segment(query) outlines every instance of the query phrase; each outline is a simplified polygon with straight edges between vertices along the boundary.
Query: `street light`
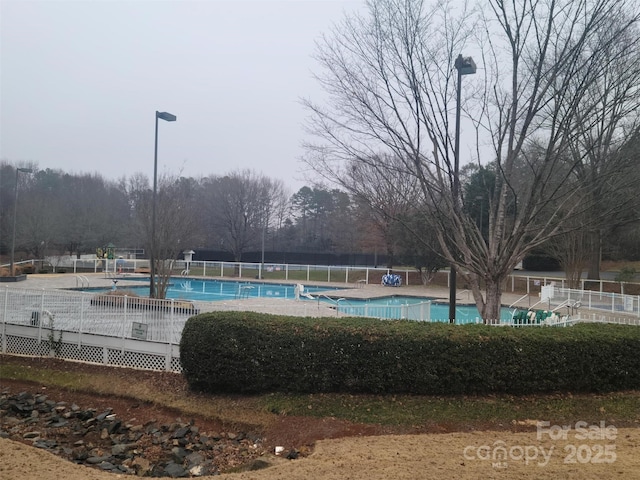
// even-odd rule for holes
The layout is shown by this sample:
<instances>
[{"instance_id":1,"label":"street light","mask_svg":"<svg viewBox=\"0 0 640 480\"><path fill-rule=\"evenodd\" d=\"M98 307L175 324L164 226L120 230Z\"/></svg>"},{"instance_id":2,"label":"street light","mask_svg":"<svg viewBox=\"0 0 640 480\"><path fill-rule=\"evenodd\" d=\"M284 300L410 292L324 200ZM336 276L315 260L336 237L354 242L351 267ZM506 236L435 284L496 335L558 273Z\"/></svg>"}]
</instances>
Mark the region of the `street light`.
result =
<instances>
[{"instance_id":1,"label":"street light","mask_svg":"<svg viewBox=\"0 0 640 480\"><path fill-rule=\"evenodd\" d=\"M155 238L156 216L157 178L157 165L158 143L158 119L161 119L170 122L176 121L177 117L171 113L165 112L161 112L155 111L155 138L154 161L153 193L152 204L152 222L150 258L150 298L156 298L155 277L155 254L156 242Z\"/></svg>"},{"instance_id":2,"label":"street light","mask_svg":"<svg viewBox=\"0 0 640 480\"><path fill-rule=\"evenodd\" d=\"M15 268L14 264L15 256L15 249L16 229L17 211L18 189L18 177L20 172L25 173L33 173L32 169L28 168L16 168L15 190L14 197L14 209L13 228L12 243L10 259L10 276L15 277Z\"/></svg>"},{"instance_id":3,"label":"street light","mask_svg":"<svg viewBox=\"0 0 640 480\"><path fill-rule=\"evenodd\" d=\"M464 57L460 54L456 59L454 65L457 70L457 85L456 108L456 123L454 161L454 167L453 186L452 190L454 213L458 213L459 177L459 161L460 139L461 96L461 89L462 75L476 74L476 67L475 63L471 57ZM456 269L454 264L451 265L450 282L449 317L451 323L455 323L456 313Z\"/></svg>"}]
</instances>

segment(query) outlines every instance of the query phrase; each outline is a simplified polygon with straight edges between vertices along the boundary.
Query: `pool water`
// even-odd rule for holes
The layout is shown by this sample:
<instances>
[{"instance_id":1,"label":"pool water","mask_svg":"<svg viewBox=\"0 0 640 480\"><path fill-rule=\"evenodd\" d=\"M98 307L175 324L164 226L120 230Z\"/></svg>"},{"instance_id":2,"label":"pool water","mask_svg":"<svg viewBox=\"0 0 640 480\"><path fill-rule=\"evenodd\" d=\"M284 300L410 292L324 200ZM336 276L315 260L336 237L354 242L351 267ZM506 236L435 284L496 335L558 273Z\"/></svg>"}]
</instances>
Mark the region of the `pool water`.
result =
<instances>
[{"instance_id":1,"label":"pool water","mask_svg":"<svg viewBox=\"0 0 640 480\"><path fill-rule=\"evenodd\" d=\"M429 316L432 321L449 322L449 303L437 303L426 297L393 296L366 300L350 299L342 299L337 303L339 312L347 315L372 316L383 318L400 318L417 319L427 317L424 308L430 308ZM481 322L481 318L477 307L473 305L457 305L456 310L456 324L464 324ZM501 310L501 321L511 322L512 311L504 306ZM424 305L431 301L429 307Z\"/></svg>"},{"instance_id":2,"label":"pool water","mask_svg":"<svg viewBox=\"0 0 640 480\"><path fill-rule=\"evenodd\" d=\"M166 299L175 299L199 301L220 301L250 298L272 298L295 299L295 285L289 284L277 284L254 282L241 282L222 280L200 280L177 278L173 278L166 294ZM119 289L131 291L141 296L148 296L149 286L126 286ZM305 293L315 294L320 291L339 290L339 288L326 286L318 287L305 285ZM142 281L149 283L148 279Z\"/></svg>"}]
</instances>

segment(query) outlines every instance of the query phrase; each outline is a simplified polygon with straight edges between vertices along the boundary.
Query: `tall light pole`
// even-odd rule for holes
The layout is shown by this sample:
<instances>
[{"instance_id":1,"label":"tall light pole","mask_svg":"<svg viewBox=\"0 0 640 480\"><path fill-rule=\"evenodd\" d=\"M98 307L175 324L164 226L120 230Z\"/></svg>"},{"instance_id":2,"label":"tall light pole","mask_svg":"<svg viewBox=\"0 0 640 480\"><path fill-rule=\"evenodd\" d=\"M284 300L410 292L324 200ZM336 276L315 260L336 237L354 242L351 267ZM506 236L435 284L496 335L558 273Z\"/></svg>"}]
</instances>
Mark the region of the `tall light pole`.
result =
<instances>
[{"instance_id":1,"label":"tall light pole","mask_svg":"<svg viewBox=\"0 0 640 480\"><path fill-rule=\"evenodd\" d=\"M152 220L151 237L150 260L150 298L156 298L155 270L156 230L156 214L157 192L157 166L158 144L158 119L161 119L170 122L176 121L177 117L174 115L167 112L161 112L155 111L155 138L154 161L153 193L152 204Z\"/></svg>"},{"instance_id":2,"label":"tall light pole","mask_svg":"<svg viewBox=\"0 0 640 480\"><path fill-rule=\"evenodd\" d=\"M459 204L459 161L460 139L461 96L461 89L462 75L476 74L476 65L471 57L465 57L464 59L460 53L455 61L454 65L457 71L456 119L456 123L454 161L454 170L452 191L454 214L455 215L460 213ZM449 317L451 323L455 323L456 313L456 269L454 264L451 265L450 280Z\"/></svg>"},{"instance_id":3,"label":"tall light pole","mask_svg":"<svg viewBox=\"0 0 640 480\"><path fill-rule=\"evenodd\" d=\"M261 258L260 279L264 279L265 257L265 241L266 227L266 223L263 218L262 234L261 247Z\"/></svg>"},{"instance_id":4,"label":"tall light pole","mask_svg":"<svg viewBox=\"0 0 640 480\"><path fill-rule=\"evenodd\" d=\"M18 178L20 172L25 173L33 173L32 169L28 168L16 168L15 188L14 197L14 212L13 225L12 242L10 260L10 276L15 277L15 268L14 264L15 258L15 246L16 236L17 214L18 188Z\"/></svg>"}]
</instances>

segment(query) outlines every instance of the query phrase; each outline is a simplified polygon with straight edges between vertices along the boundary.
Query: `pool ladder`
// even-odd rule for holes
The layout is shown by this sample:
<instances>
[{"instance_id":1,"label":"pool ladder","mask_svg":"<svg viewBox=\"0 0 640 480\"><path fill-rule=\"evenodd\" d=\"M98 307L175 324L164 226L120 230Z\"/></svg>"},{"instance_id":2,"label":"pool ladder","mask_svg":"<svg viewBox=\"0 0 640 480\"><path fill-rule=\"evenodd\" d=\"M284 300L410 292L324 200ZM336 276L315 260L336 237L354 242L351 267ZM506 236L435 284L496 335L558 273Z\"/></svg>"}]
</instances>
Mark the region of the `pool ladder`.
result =
<instances>
[{"instance_id":1,"label":"pool ladder","mask_svg":"<svg viewBox=\"0 0 640 480\"><path fill-rule=\"evenodd\" d=\"M254 288L253 286L249 285L239 285L238 288L238 292L237 290L235 299L245 299L249 298L250 290Z\"/></svg>"}]
</instances>

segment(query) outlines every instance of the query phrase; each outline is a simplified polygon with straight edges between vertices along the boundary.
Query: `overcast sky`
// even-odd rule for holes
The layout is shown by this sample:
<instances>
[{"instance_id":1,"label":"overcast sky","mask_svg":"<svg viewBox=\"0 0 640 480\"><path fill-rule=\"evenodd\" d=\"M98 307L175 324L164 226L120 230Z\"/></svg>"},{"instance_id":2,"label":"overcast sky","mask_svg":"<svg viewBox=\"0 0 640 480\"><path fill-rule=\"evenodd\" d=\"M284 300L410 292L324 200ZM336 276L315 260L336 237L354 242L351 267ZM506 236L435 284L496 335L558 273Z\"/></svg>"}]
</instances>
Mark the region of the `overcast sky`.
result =
<instances>
[{"instance_id":1,"label":"overcast sky","mask_svg":"<svg viewBox=\"0 0 640 480\"><path fill-rule=\"evenodd\" d=\"M158 171L197 177L248 168L282 180L294 192L304 185L301 142L304 138L302 123L307 114L299 102L301 97L318 98L322 96L311 72L319 70L313 59L314 41L347 13L360 8L364 2L357 0L203 0L199 1L111 0L42 1L0 0L0 158L15 164L25 161L35 162L40 169L61 169L69 173L96 172L113 179L141 172L152 178L155 111L167 111L177 116L177 122L159 122Z\"/></svg>"}]
</instances>

